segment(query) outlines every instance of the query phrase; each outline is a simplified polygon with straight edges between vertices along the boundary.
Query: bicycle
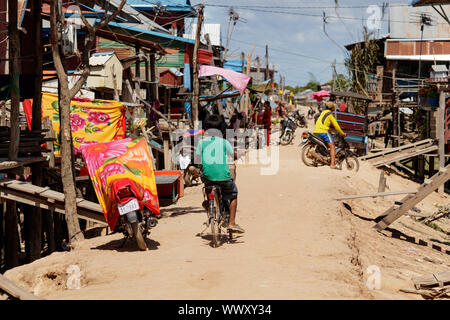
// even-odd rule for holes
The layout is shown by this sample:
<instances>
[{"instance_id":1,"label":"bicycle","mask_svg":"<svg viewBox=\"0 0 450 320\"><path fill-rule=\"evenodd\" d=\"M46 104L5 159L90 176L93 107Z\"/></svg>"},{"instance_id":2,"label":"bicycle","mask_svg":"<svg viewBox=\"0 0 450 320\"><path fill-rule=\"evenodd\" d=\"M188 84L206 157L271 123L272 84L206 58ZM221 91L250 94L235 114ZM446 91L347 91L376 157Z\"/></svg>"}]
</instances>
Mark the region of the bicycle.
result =
<instances>
[{"instance_id":1,"label":"bicycle","mask_svg":"<svg viewBox=\"0 0 450 320\"><path fill-rule=\"evenodd\" d=\"M213 186L204 187L203 192L205 197L207 196L206 204L208 205L203 205L207 212L207 222L205 222L206 226L205 230L202 233L209 227L211 228L212 244L213 247L218 247L218 239L222 232L222 228L226 229L228 227L230 215L229 204L228 200L223 199L222 195L222 191L221 187L216 185L211 185ZM232 239L232 231L228 229L228 240L231 241Z\"/></svg>"}]
</instances>

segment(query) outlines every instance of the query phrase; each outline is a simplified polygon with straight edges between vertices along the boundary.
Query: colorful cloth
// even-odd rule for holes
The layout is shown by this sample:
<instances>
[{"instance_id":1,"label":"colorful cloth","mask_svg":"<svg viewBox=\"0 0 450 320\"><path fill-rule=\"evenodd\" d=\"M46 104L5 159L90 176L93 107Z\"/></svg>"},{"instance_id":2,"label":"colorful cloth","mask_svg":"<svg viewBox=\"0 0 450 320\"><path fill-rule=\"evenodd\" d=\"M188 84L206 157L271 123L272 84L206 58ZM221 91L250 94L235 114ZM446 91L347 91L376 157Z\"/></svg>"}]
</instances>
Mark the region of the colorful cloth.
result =
<instances>
[{"instance_id":1,"label":"colorful cloth","mask_svg":"<svg viewBox=\"0 0 450 320\"><path fill-rule=\"evenodd\" d=\"M242 96L251 78L243 73L236 72L232 70L216 67L212 66L202 65L199 71L199 77L206 76L216 75L220 75L224 77L229 83L239 91Z\"/></svg>"},{"instance_id":2,"label":"colorful cloth","mask_svg":"<svg viewBox=\"0 0 450 320\"><path fill-rule=\"evenodd\" d=\"M94 100L87 99L73 99L71 102L70 119L75 156L81 156L80 148L81 144L91 144L99 142L106 142L125 138L126 129L125 106L118 101ZM55 155L60 155L60 128L59 115L58 96L50 93L42 93L42 110L43 118L48 117L51 119L55 139L54 146L54 151ZM27 123L31 123L31 112L26 112ZM32 102L27 101L23 106L31 106Z\"/></svg>"},{"instance_id":3,"label":"colorful cloth","mask_svg":"<svg viewBox=\"0 0 450 320\"><path fill-rule=\"evenodd\" d=\"M90 177L93 183L97 197L101 206L106 220L113 231L119 215L116 203L113 201L114 197L112 185L113 181L120 179L128 179L134 182L138 192L138 199L141 205L141 210L144 205L156 215L160 216L160 211L156 186L156 182L149 149L145 138L140 138L133 140L130 138L103 143L89 144L81 145L81 151L87 165Z\"/></svg>"}]
</instances>

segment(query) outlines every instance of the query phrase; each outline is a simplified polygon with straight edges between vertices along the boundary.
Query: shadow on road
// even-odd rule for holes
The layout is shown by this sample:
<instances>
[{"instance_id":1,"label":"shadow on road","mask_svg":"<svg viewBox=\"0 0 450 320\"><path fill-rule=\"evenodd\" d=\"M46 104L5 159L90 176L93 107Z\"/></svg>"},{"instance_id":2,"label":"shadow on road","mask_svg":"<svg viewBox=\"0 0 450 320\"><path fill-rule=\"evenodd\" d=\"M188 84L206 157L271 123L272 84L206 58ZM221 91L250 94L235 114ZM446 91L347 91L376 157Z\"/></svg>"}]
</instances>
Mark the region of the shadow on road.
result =
<instances>
[{"instance_id":1,"label":"shadow on road","mask_svg":"<svg viewBox=\"0 0 450 320\"><path fill-rule=\"evenodd\" d=\"M186 214L199 213L205 212L204 208L198 207L177 207L179 208L163 209L161 210L161 214L162 214L164 218L172 218Z\"/></svg>"},{"instance_id":2,"label":"shadow on road","mask_svg":"<svg viewBox=\"0 0 450 320\"><path fill-rule=\"evenodd\" d=\"M120 252L130 252L139 251L136 241L133 239L127 239L125 243L124 244L125 238L117 240L113 240L105 244L92 248L92 249L97 250L114 250ZM150 250L157 250L160 243L154 240L146 238L145 240L148 248Z\"/></svg>"}]
</instances>

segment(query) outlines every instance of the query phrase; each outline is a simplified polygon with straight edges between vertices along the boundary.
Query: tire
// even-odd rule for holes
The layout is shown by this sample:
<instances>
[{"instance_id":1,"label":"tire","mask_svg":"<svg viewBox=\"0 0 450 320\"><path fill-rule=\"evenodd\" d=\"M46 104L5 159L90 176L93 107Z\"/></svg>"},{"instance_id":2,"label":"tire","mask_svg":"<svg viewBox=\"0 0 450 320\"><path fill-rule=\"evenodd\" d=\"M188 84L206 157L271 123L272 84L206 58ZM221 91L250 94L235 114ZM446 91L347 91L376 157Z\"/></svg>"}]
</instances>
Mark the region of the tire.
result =
<instances>
[{"instance_id":1,"label":"tire","mask_svg":"<svg viewBox=\"0 0 450 320\"><path fill-rule=\"evenodd\" d=\"M147 249L147 246L144 238L140 229L138 221L133 223L131 223L131 227L138 246L139 250L144 251L148 250Z\"/></svg>"},{"instance_id":2,"label":"tire","mask_svg":"<svg viewBox=\"0 0 450 320\"><path fill-rule=\"evenodd\" d=\"M281 138L280 142L282 145L286 145L290 144L291 140L292 142L293 136L293 135L291 131L286 131L288 132L285 132L283 136Z\"/></svg>"},{"instance_id":3,"label":"tire","mask_svg":"<svg viewBox=\"0 0 450 320\"><path fill-rule=\"evenodd\" d=\"M212 242L212 246L217 249L218 245L219 222L218 220L220 207L219 196L217 192L216 191L214 200L215 204L215 210L213 218L210 224L211 228Z\"/></svg>"},{"instance_id":4,"label":"tire","mask_svg":"<svg viewBox=\"0 0 450 320\"><path fill-rule=\"evenodd\" d=\"M309 167L316 167L317 165L315 160L311 159L307 156L308 151L313 148L315 146L309 143L302 148L302 160L305 165Z\"/></svg>"},{"instance_id":5,"label":"tire","mask_svg":"<svg viewBox=\"0 0 450 320\"><path fill-rule=\"evenodd\" d=\"M345 163L346 169L353 172L358 172L359 170L359 163L358 159L354 156L349 156L342 162Z\"/></svg>"}]
</instances>

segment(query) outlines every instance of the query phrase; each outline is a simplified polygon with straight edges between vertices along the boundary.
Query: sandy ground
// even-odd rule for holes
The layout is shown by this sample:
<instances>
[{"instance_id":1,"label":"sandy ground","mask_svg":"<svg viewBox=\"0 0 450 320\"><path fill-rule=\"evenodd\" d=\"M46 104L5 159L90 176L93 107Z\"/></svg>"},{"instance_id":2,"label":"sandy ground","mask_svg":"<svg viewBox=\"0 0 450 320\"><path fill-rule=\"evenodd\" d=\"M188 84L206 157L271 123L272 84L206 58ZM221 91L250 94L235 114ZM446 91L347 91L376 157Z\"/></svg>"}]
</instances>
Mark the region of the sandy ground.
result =
<instances>
[{"instance_id":1,"label":"sandy ground","mask_svg":"<svg viewBox=\"0 0 450 320\"><path fill-rule=\"evenodd\" d=\"M376 192L380 171L363 162L358 173L334 170L327 167L308 168L300 160L299 142L302 130L298 129L294 145L280 147L280 167L277 175L260 175L261 165L239 164L237 168L237 184L239 191L237 222L248 231L231 243L224 242L219 248L212 248L208 237L199 236L207 216L200 206L203 198L201 185L186 189L185 196L174 206L163 209L165 217L153 231L147 243L151 249L145 252L137 252L135 243L130 242L123 248L119 248L123 238L120 233L88 239L72 252L56 253L32 263L8 271L5 276L44 299L422 299L417 295L398 292L402 288L413 289L412 277L424 274L450 270L450 255L425 246L380 234L373 229L373 220L403 196L349 200L344 202L334 200L337 196ZM446 233L438 232L405 215L390 226L406 235L426 240L435 239L449 242L450 223L448 219L437 223ZM424 213L435 212L435 204L448 204L450 198L434 193L417 206ZM391 173L387 178L388 191L412 189L418 185ZM81 290L68 290L66 284L68 279L67 268L71 265L78 265L81 271ZM381 271L381 290L369 290L366 284L369 274L366 267L376 265Z\"/></svg>"}]
</instances>

